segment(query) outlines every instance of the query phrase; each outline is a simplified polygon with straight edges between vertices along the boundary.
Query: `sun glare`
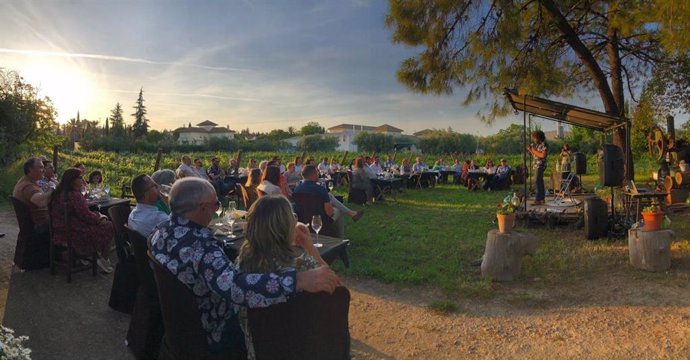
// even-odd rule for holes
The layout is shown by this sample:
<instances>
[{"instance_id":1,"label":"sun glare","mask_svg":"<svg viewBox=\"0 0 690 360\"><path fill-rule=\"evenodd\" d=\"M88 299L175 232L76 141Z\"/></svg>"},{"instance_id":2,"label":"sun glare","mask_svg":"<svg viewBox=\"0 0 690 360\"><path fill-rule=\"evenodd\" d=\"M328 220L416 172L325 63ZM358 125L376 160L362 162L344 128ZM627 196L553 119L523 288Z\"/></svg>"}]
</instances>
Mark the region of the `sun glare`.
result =
<instances>
[{"instance_id":1,"label":"sun glare","mask_svg":"<svg viewBox=\"0 0 690 360\"><path fill-rule=\"evenodd\" d=\"M60 124L65 123L71 118L76 117L78 111L81 111L82 118L93 104L95 88L89 78L88 74L78 69L76 65L59 62L46 62L28 64L22 67L20 74L26 81L34 86L38 89L39 96L43 97L46 96L50 98L58 113L57 119Z\"/></svg>"}]
</instances>

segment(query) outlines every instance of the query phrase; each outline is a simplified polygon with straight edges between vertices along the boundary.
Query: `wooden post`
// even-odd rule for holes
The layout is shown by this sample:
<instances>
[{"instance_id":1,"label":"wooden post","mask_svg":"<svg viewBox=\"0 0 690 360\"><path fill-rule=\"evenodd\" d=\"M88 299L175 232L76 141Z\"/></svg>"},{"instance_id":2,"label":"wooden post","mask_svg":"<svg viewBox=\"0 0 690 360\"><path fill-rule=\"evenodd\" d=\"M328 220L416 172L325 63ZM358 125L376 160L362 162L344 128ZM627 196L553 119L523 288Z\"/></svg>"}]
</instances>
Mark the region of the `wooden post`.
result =
<instances>
[{"instance_id":1,"label":"wooden post","mask_svg":"<svg viewBox=\"0 0 690 360\"><path fill-rule=\"evenodd\" d=\"M242 151L240 150L238 150L238 153L236 159L236 171L238 171L240 166L241 166L240 161L241 163Z\"/></svg>"},{"instance_id":2,"label":"wooden post","mask_svg":"<svg viewBox=\"0 0 690 360\"><path fill-rule=\"evenodd\" d=\"M349 152L347 151L346 151L340 163L341 166L345 166L345 162Z\"/></svg>"},{"instance_id":3,"label":"wooden post","mask_svg":"<svg viewBox=\"0 0 690 360\"><path fill-rule=\"evenodd\" d=\"M392 158L390 158L391 160L391 162L395 163L395 160L397 156L397 149L395 149Z\"/></svg>"},{"instance_id":4,"label":"wooden post","mask_svg":"<svg viewBox=\"0 0 690 360\"><path fill-rule=\"evenodd\" d=\"M160 169L160 163L161 159L163 150L162 148L158 148L156 159L154 167L154 172Z\"/></svg>"},{"instance_id":5,"label":"wooden post","mask_svg":"<svg viewBox=\"0 0 690 360\"><path fill-rule=\"evenodd\" d=\"M481 273L482 277L491 279L495 281L512 281L520 272L521 258L525 255L532 255L536 252L538 241L536 237L526 233L515 231L508 233L500 233L497 229L493 229L488 232L487 236L486 247L481 266Z\"/></svg>"},{"instance_id":6,"label":"wooden post","mask_svg":"<svg viewBox=\"0 0 690 360\"><path fill-rule=\"evenodd\" d=\"M671 254L670 247L672 242L675 241L675 233L671 230L645 231L638 229L630 229L628 235L629 254L630 264L634 267L653 272L658 272L668 270L671 265Z\"/></svg>"},{"instance_id":7,"label":"wooden post","mask_svg":"<svg viewBox=\"0 0 690 360\"><path fill-rule=\"evenodd\" d=\"M53 150L53 155L52 160L56 175L58 172L58 162L59 154L58 149L59 151L59 147L58 145L54 145Z\"/></svg>"}]
</instances>

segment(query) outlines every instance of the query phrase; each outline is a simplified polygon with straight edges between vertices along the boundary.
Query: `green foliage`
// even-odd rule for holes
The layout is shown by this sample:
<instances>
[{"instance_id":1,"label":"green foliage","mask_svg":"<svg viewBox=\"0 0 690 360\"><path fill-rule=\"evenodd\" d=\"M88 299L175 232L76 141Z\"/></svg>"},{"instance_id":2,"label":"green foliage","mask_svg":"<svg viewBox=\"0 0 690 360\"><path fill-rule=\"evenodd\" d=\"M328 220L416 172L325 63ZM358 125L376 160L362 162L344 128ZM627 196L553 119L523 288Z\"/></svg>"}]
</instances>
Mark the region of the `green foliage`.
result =
<instances>
[{"instance_id":1,"label":"green foliage","mask_svg":"<svg viewBox=\"0 0 690 360\"><path fill-rule=\"evenodd\" d=\"M565 142L568 143L572 152L581 152L587 154L595 154L600 146L601 138L601 134L596 132L593 130L580 127L573 127L569 136L565 138ZM551 152L554 153L554 147L551 145Z\"/></svg>"},{"instance_id":2,"label":"green foliage","mask_svg":"<svg viewBox=\"0 0 690 360\"><path fill-rule=\"evenodd\" d=\"M452 129L445 130L433 130L422 137L418 142L418 147L426 153L433 154L454 154L459 152L466 153L474 152L476 149L477 139L473 136L469 134L460 134L452 131Z\"/></svg>"},{"instance_id":3,"label":"green foliage","mask_svg":"<svg viewBox=\"0 0 690 360\"><path fill-rule=\"evenodd\" d=\"M23 152L36 150L43 147L49 147L62 141L62 139L54 134L57 124L55 120L56 112L49 98L39 98L36 89L21 78L18 73L0 68L0 165L5 165L12 162L20 156Z\"/></svg>"},{"instance_id":4,"label":"green foliage","mask_svg":"<svg viewBox=\"0 0 690 360\"><path fill-rule=\"evenodd\" d=\"M303 136L299 141L297 145L297 149L303 151L333 151L338 143L338 138L329 136L317 135L312 135L310 136Z\"/></svg>"},{"instance_id":5,"label":"green foliage","mask_svg":"<svg viewBox=\"0 0 690 360\"><path fill-rule=\"evenodd\" d=\"M524 144L524 126L515 124L511 124L508 128L499 130L497 134L488 137L481 142L482 147L488 152L502 154L510 154L523 152Z\"/></svg>"},{"instance_id":6,"label":"green foliage","mask_svg":"<svg viewBox=\"0 0 690 360\"><path fill-rule=\"evenodd\" d=\"M135 120L132 126L132 131L135 138L141 138L145 137L148 131L148 121L149 121L146 117L147 110L144 104L143 93L143 88L141 88L137 99L136 104L134 107L135 111L132 115L135 119Z\"/></svg>"},{"instance_id":7,"label":"green foliage","mask_svg":"<svg viewBox=\"0 0 690 360\"><path fill-rule=\"evenodd\" d=\"M305 136L319 134L324 134L325 132L325 128L320 126L318 122L308 122L306 125L301 128L300 132L302 136Z\"/></svg>"},{"instance_id":8,"label":"green foliage","mask_svg":"<svg viewBox=\"0 0 690 360\"><path fill-rule=\"evenodd\" d=\"M357 146L358 150L362 151L379 153L388 152L392 151L396 141L394 136L380 133L376 133L360 132L354 137L354 142Z\"/></svg>"},{"instance_id":9,"label":"green foliage","mask_svg":"<svg viewBox=\"0 0 690 360\"><path fill-rule=\"evenodd\" d=\"M122 137L126 134L125 132L123 114L123 110L121 105L118 101L115 107L111 110L111 114L109 118L111 127L110 132L113 136L118 137Z\"/></svg>"}]
</instances>

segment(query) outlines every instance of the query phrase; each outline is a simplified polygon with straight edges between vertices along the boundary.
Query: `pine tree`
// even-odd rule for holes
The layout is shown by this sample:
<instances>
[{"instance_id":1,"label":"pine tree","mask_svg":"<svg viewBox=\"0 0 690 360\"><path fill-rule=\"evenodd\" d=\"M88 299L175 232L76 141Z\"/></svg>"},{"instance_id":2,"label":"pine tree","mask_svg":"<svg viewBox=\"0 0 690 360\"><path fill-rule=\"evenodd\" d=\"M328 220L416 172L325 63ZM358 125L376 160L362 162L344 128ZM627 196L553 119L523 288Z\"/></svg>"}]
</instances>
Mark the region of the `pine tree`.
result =
<instances>
[{"instance_id":1,"label":"pine tree","mask_svg":"<svg viewBox=\"0 0 690 360\"><path fill-rule=\"evenodd\" d=\"M138 98L134 107L135 111L132 115L135 119L134 123L132 126L132 131L135 138L145 137L148 131L148 120L146 117L146 108L144 104L143 93L143 88L141 88L139 94Z\"/></svg>"},{"instance_id":2,"label":"pine tree","mask_svg":"<svg viewBox=\"0 0 690 360\"><path fill-rule=\"evenodd\" d=\"M123 111L121 106L119 102L117 102L115 108L111 110L111 116L110 116L112 124L112 131L114 136L122 136L125 134L124 129Z\"/></svg>"}]
</instances>

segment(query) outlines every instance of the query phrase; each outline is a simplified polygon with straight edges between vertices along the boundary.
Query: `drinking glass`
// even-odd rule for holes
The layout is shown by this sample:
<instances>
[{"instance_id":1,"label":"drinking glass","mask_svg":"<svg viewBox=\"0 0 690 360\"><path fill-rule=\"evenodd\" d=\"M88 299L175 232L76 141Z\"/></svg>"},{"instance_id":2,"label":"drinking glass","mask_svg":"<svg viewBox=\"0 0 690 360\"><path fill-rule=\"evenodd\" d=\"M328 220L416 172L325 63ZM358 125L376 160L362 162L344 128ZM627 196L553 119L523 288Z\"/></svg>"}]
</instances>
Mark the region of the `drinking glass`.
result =
<instances>
[{"instance_id":1,"label":"drinking glass","mask_svg":"<svg viewBox=\"0 0 690 360\"><path fill-rule=\"evenodd\" d=\"M229 201L228 204L228 211L231 213L235 211L237 207L236 202L234 201Z\"/></svg>"},{"instance_id":2,"label":"drinking glass","mask_svg":"<svg viewBox=\"0 0 690 360\"><path fill-rule=\"evenodd\" d=\"M333 181L329 181L328 184L329 191L332 191L334 187L334 183Z\"/></svg>"},{"instance_id":3,"label":"drinking glass","mask_svg":"<svg viewBox=\"0 0 690 360\"><path fill-rule=\"evenodd\" d=\"M159 186L159 190L160 194L167 198L169 195L169 194L171 187L170 185L163 184Z\"/></svg>"},{"instance_id":4,"label":"drinking glass","mask_svg":"<svg viewBox=\"0 0 690 360\"><path fill-rule=\"evenodd\" d=\"M312 218L311 224L312 228L316 233L316 239L313 245L318 248L318 247L322 247L322 245L318 240L318 234L322 227L322 221L320 215L314 215Z\"/></svg>"},{"instance_id":5,"label":"drinking glass","mask_svg":"<svg viewBox=\"0 0 690 360\"><path fill-rule=\"evenodd\" d=\"M229 232L227 236L232 239L236 239L236 235L234 233L234 229L235 219L234 217L230 215L226 215L226 221L229 226Z\"/></svg>"}]
</instances>

